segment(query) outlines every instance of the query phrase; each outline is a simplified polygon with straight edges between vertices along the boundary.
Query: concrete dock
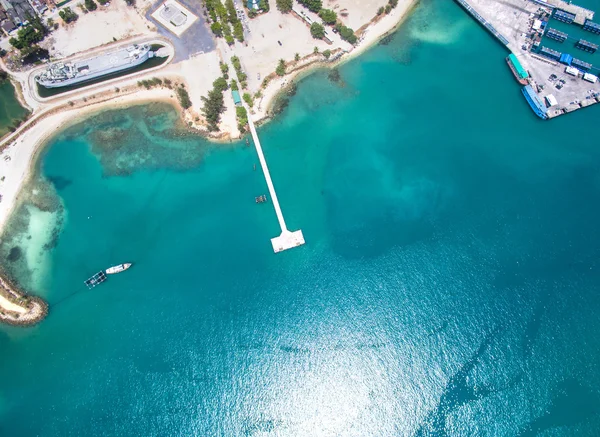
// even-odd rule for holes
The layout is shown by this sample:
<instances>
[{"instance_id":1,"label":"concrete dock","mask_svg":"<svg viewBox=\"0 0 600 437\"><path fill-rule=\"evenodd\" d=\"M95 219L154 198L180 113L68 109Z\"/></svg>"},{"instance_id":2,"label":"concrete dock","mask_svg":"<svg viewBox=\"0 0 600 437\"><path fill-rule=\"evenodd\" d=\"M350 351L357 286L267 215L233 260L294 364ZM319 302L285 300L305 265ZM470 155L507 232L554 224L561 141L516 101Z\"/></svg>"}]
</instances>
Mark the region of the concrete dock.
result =
<instances>
[{"instance_id":1,"label":"concrete dock","mask_svg":"<svg viewBox=\"0 0 600 437\"><path fill-rule=\"evenodd\" d=\"M580 6L574 4L568 3L562 0L545 0L546 2L554 7L570 13L575 15L574 23L581 25L583 25L586 19L593 20L594 16L594 11L589 10Z\"/></svg>"},{"instance_id":2,"label":"concrete dock","mask_svg":"<svg viewBox=\"0 0 600 437\"><path fill-rule=\"evenodd\" d=\"M534 29L534 24L549 20L548 16L556 8L563 9L574 14L579 13L581 21L594 16L594 12L560 0L456 0L469 14L482 24L517 57L519 62L529 75L528 81L539 97L546 104L548 118L554 118L600 102L600 80L594 83L584 81L581 74L575 77L566 73L566 65L537 53L536 46L540 42L539 30ZM590 70L594 75L600 75L597 65ZM551 107L547 97L556 102ZM507 45L497 34L505 38L509 43ZM495 32L484 24L489 23ZM565 46L565 50L570 51L571 47ZM568 26L578 26L576 23ZM549 26L553 25L551 20Z\"/></svg>"},{"instance_id":3,"label":"concrete dock","mask_svg":"<svg viewBox=\"0 0 600 437\"><path fill-rule=\"evenodd\" d=\"M288 231L284 218L270 174L254 124L251 117L249 108L245 106L248 113L248 122L250 130L264 175L269 191L271 200L273 204L281 230L281 234L277 237L270 239L275 253L276 253L305 244L305 241L301 230L293 231Z\"/></svg>"}]
</instances>

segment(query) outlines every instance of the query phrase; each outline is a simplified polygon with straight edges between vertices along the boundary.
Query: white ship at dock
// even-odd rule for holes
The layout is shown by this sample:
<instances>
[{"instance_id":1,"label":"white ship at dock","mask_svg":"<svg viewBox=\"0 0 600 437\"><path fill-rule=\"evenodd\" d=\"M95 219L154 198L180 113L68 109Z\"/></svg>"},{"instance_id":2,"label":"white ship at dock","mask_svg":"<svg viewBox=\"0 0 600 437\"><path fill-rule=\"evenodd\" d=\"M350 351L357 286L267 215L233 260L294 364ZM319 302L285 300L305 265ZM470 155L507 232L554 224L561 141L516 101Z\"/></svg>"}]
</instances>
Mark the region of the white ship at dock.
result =
<instances>
[{"instance_id":1,"label":"white ship at dock","mask_svg":"<svg viewBox=\"0 0 600 437\"><path fill-rule=\"evenodd\" d=\"M41 85L47 88L56 88L74 85L89 81L136 67L154 56L154 52L150 50L150 44L137 45L137 44L78 61L63 63L61 62L52 64L44 71L34 78Z\"/></svg>"}]
</instances>

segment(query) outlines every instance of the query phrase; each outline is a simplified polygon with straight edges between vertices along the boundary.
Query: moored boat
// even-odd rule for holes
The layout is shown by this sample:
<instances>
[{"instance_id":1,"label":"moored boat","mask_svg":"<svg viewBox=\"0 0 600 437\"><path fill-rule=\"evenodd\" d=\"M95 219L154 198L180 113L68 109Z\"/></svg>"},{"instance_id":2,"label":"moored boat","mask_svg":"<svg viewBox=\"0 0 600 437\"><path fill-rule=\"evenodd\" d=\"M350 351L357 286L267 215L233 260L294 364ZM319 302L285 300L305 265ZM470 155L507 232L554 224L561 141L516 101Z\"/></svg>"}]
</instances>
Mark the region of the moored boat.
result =
<instances>
[{"instance_id":1,"label":"moored boat","mask_svg":"<svg viewBox=\"0 0 600 437\"><path fill-rule=\"evenodd\" d=\"M128 269L132 266L132 263L123 263L125 264L121 264L114 266L111 267L106 270L106 274L114 274L122 272Z\"/></svg>"}]
</instances>

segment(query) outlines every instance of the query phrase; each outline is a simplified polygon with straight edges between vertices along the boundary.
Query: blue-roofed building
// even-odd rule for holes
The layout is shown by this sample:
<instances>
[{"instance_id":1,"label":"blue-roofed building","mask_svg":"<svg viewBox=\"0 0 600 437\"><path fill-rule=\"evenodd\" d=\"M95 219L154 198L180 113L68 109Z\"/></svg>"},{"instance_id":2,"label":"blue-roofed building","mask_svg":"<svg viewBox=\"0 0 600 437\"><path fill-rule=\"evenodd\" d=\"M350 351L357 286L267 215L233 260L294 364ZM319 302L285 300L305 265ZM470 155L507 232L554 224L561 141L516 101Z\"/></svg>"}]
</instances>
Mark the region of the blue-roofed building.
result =
<instances>
[{"instance_id":1,"label":"blue-roofed building","mask_svg":"<svg viewBox=\"0 0 600 437\"><path fill-rule=\"evenodd\" d=\"M568 54L569 53L565 53L560 56L560 62L566 65L571 65L573 59L572 55Z\"/></svg>"},{"instance_id":2,"label":"blue-roofed building","mask_svg":"<svg viewBox=\"0 0 600 437\"><path fill-rule=\"evenodd\" d=\"M247 8L250 10L255 9L253 10L258 10L259 8L259 0L247 0Z\"/></svg>"},{"instance_id":3,"label":"blue-roofed building","mask_svg":"<svg viewBox=\"0 0 600 437\"><path fill-rule=\"evenodd\" d=\"M236 90L232 90L232 97L235 105L238 106L241 104L241 100L239 92Z\"/></svg>"}]
</instances>

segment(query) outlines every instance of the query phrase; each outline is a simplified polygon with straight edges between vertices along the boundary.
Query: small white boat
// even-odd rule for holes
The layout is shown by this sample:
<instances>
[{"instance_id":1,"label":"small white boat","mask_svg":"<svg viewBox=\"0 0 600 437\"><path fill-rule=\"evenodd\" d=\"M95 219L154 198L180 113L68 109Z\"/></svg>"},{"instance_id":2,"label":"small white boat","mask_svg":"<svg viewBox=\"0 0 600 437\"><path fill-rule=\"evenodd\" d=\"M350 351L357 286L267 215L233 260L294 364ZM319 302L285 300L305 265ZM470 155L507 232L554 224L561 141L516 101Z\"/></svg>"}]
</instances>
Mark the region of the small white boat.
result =
<instances>
[{"instance_id":1,"label":"small white boat","mask_svg":"<svg viewBox=\"0 0 600 437\"><path fill-rule=\"evenodd\" d=\"M132 266L132 263L123 263L125 264L120 264L109 268L106 270L106 274L114 274L122 272L128 269Z\"/></svg>"}]
</instances>

